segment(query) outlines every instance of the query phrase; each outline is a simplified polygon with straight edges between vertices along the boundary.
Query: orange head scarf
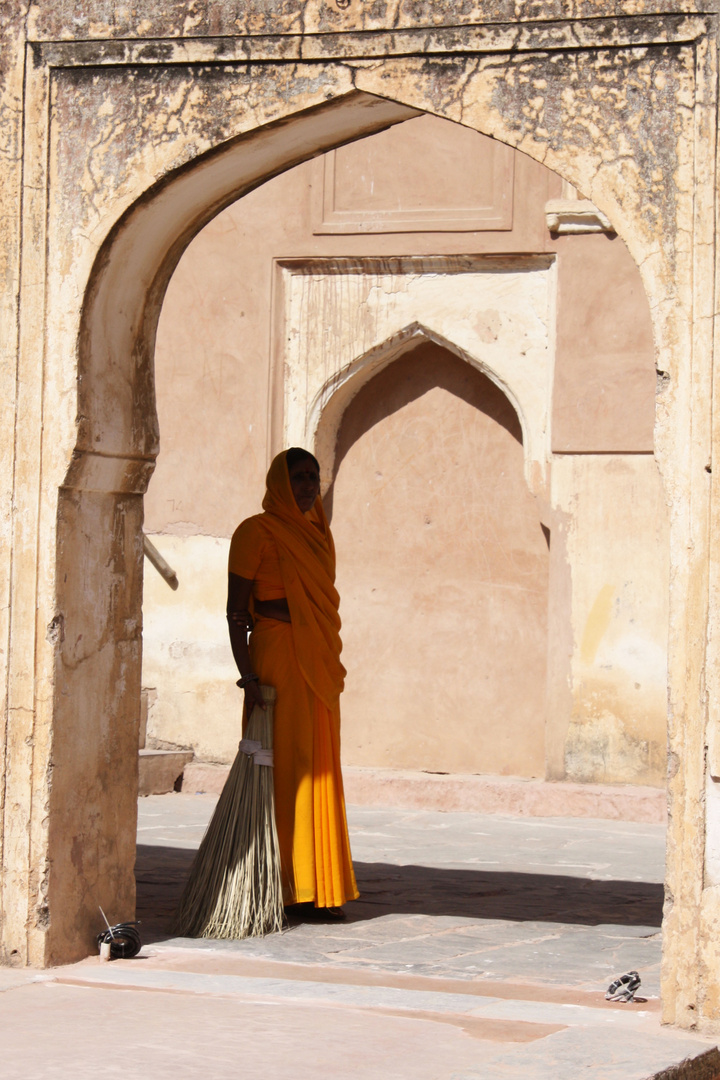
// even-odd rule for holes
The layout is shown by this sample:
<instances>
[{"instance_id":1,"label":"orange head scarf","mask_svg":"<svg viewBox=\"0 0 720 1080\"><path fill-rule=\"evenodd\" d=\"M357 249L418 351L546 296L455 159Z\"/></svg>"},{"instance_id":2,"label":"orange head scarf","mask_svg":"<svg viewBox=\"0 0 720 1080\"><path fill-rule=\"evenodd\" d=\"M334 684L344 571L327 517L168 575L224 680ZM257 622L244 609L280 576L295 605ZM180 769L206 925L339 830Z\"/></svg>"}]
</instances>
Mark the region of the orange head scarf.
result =
<instances>
[{"instance_id":1,"label":"orange head scarf","mask_svg":"<svg viewBox=\"0 0 720 1080\"><path fill-rule=\"evenodd\" d=\"M345 670L339 658L342 647L340 637L339 597L335 587L335 552L333 540L320 497L308 513L304 515L298 507L291 487L286 458L286 450L273 459L267 475L265 496L262 503L264 514L258 519L272 536L278 551L281 572L291 618L297 658L302 673L312 690L331 708L336 705L344 684Z\"/></svg>"}]
</instances>

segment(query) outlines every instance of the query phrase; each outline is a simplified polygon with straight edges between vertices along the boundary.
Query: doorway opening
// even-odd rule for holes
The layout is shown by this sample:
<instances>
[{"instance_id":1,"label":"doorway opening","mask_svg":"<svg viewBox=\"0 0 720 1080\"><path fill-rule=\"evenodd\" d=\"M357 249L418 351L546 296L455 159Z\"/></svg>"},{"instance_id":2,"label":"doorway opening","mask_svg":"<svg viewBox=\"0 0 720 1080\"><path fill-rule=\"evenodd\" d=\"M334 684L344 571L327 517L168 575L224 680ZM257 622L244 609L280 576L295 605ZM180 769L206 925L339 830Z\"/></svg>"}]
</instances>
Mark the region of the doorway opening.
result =
<instances>
[{"instance_id":1,"label":"doorway opening","mask_svg":"<svg viewBox=\"0 0 720 1080\"><path fill-rule=\"evenodd\" d=\"M586 721L597 702L601 720L618 720L628 672L615 658L607 694L568 695L568 686L589 686L582 665L609 667L603 649L633 623L638 656L646 636L661 636L665 588L658 589L656 609L643 608L646 585L663 579L662 500L652 454L653 370L649 314L635 266L621 240L607 234L552 233L545 206L564 191L559 178L528 158L467 129L443 126L439 142L470 136L478 159L497 151L500 159L484 172L491 191L469 206L449 206L445 186L435 205L402 207L392 186L381 187L383 206L372 208L373 185L356 188L351 201L341 178L366 177L352 153L367 154L360 137L383 138L376 162L388 162L388 127L401 132L416 121L450 124L399 105L352 94L347 102L304 114L229 147L220 169L212 158L174 179L119 226L89 293L83 336L82 427L63 541L119 513L129 527L111 533L138 562L139 501L158 448L153 396L157 384L163 452L145 504L145 527L178 575L180 587L174 594L153 573L146 577L146 686L155 692L147 732L159 747L189 746L198 759L212 764L226 760L236 744L238 704L224 637L225 540L239 519L255 511L267 460L304 423L302 443L316 438L308 423L321 396L387 339L419 322L430 324L434 361L449 380L461 354L476 361L486 398L503 385L517 406L514 422L524 437L506 445L522 464L525 502L535 508L540 533L536 555L548 561L546 708L532 730L543 730L545 776L556 780L568 775L568 732L577 727L599 749L592 769L607 769L609 740ZM626 538L596 529L595 544L604 557L576 590L584 542L595 520L586 508L614 504L638 493L637 525L652 531L656 562L643 558L646 574L638 591L626 572L618 593L603 593L607 567L628 556ZM481 289L450 332L441 322L450 297L403 314L392 330L393 315L437 277L452 289L474 277L495 283L497 304ZM609 776L654 782L653 740L632 716ZM319 312L317 349L295 349L296 363L284 363L297 338L294 308ZM112 807L115 822L134 822L131 762L125 761L127 784ZM124 689L129 724L140 696L139 668L129 663ZM115 557L103 578L92 587L110 596L128 567ZM93 691L112 699L119 677L115 668L99 672ZM421 356L408 354L366 385L378 387ZM587 649L578 655L571 649L578 626L590 624ZM236 169L253 137L258 139L242 186ZM350 446L335 477L339 492L353 455ZM523 293L516 283L541 274L542 288ZM65 672L69 701L85 673ZM594 291L579 271L584 259L593 266ZM348 335L328 334L344 310ZM652 698L658 673L657 663L645 667ZM539 772L537 744L532 762L508 767ZM291 407L303 385L307 394L302 410ZM572 761L589 760L578 738ZM333 162L308 160L321 152L333 155ZM610 301L615 330L606 333ZM295 137L290 149L285 138L290 123ZM197 237L180 261L189 236ZM352 423L352 399L344 415ZM217 424L223 408L230 421Z\"/></svg>"},{"instance_id":2,"label":"doorway opening","mask_svg":"<svg viewBox=\"0 0 720 1080\"><path fill-rule=\"evenodd\" d=\"M354 766L497 774L603 783L664 785L667 522L652 446L655 381L649 310L636 268L621 240L603 227L562 232L548 223L572 218L573 193L555 174L517 151L445 120L423 114L288 170L224 210L190 245L169 285L157 338L156 376L163 449L146 500L146 530L178 573L182 586L175 594L152 572L146 578L144 683L150 700L149 745L193 753L202 767L228 761L234 753L238 706L223 619L227 539L240 519L258 511L267 460L284 445L308 445L321 460L338 537L349 682L345 702L347 763ZM352 675L371 664L379 630L370 612L382 612L383 657L402 636L371 579L385 580L393 559L428 567L428 594L399 609L402 619L438 638L442 669L455 687L456 730L452 749L426 734L436 717L421 703L428 652L404 643L404 676L383 667L383 680L393 680L393 745L361 735L363 713L378 716L378 704ZM402 458L379 467L359 447L398 422L391 444L401 446L405 412L413 407L435 455L442 448L448 495L414 522L421 498L400 481ZM505 436L514 464L500 465L493 437L467 433L460 417L433 405L433 391L447 388L471 379L477 417L486 397L515 417ZM363 432L358 409L383 411L404 387L408 401ZM442 521L452 590L439 580L441 559L429 553ZM356 530L356 517L392 493L391 503ZM364 615L356 599L354 571L367 584ZM422 740L416 738L417 711L425 707ZM482 603L473 590L481 580L489 591ZM337 511L338 491L350 511ZM406 196L400 177L413 177Z\"/></svg>"}]
</instances>

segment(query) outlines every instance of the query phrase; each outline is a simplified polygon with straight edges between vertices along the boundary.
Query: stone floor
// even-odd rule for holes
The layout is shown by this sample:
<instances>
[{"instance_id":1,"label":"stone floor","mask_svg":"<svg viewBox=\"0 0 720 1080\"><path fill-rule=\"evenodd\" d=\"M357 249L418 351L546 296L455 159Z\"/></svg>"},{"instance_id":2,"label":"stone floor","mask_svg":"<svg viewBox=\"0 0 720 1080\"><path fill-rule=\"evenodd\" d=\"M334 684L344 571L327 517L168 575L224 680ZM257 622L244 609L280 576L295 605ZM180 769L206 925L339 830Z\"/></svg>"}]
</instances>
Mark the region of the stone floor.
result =
<instances>
[{"instance_id":1,"label":"stone floor","mask_svg":"<svg viewBox=\"0 0 720 1080\"><path fill-rule=\"evenodd\" d=\"M364 807L348 810L360 899L349 905L343 924L298 923L281 935L237 943L172 938L172 912L215 800L213 796L170 795L141 799L138 833L138 910L144 947L137 960L102 963L96 957L72 967L41 973L0 970L1 1074L5 1080L74 1076L265 1078L391 1078L421 1080L497 1080L522 1076L546 1080L645 1080L688 1058L695 1064L683 1079L720 1076L715 1041L659 1025L659 976L664 834L662 825L554 818L521 818ZM627 1005L606 1003L603 994L610 980L632 967L641 972L643 1000ZM107 912L114 921L127 913Z\"/></svg>"},{"instance_id":2,"label":"stone floor","mask_svg":"<svg viewBox=\"0 0 720 1080\"><path fill-rule=\"evenodd\" d=\"M659 995L660 931L663 895L664 831L661 826L580 820L516 818L350 807L349 815L354 861L361 898L347 906L347 922L338 928L305 924L280 937L222 945L248 955L305 963L356 963L376 969L455 978L539 978L588 989L604 990L615 975L632 967L642 971L644 993ZM160 796L141 800L138 834L138 914L143 920L143 940L165 940L172 931L171 916L215 797Z\"/></svg>"}]
</instances>

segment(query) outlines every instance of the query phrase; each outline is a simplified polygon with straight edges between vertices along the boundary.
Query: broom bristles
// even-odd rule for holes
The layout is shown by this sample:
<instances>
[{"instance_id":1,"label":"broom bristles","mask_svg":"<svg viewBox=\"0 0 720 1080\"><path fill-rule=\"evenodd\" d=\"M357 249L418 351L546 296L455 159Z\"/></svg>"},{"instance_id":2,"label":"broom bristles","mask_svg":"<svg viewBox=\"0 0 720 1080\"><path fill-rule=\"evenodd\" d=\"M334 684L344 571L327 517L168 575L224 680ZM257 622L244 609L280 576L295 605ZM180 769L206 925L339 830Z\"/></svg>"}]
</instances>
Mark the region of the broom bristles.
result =
<instances>
[{"instance_id":1,"label":"broom bristles","mask_svg":"<svg viewBox=\"0 0 720 1080\"><path fill-rule=\"evenodd\" d=\"M280 854L274 814L274 785L271 767L255 764L251 755L239 750L193 864L177 913L176 930L181 936L234 939L263 935L281 930L284 923ZM250 717L245 737L260 742L264 749L272 749L274 688L261 685L265 709L256 706Z\"/></svg>"}]
</instances>

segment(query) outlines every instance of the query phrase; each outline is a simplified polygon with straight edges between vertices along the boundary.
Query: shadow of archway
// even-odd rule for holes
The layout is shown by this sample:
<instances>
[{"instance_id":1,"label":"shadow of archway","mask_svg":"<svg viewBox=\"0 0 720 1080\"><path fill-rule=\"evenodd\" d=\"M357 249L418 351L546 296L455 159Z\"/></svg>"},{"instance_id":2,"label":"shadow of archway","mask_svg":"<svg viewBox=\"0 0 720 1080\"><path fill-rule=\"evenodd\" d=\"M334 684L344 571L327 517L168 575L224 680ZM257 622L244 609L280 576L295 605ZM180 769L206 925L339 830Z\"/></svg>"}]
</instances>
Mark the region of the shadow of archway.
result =
<instances>
[{"instance_id":1,"label":"shadow of archway","mask_svg":"<svg viewBox=\"0 0 720 1080\"><path fill-rule=\"evenodd\" d=\"M398 866L381 863L354 863L361 897L347 912L350 919L366 919L388 914L413 914L485 920L548 922L587 926L611 925L626 926L661 926L663 890L662 884L616 880L597 880L567 875L427 867L415 865Z\"/></svg>"},{"instance_id":2,"label":"shadow of archway","mask_svg":"<svg viewBox=\"0 0 720 1080\"><path fill-rule=\"evenodd\" d=\"M661 927L663 887L660 883L617 880L595 880L567 875L478 870L355 862L355 869L361 898L347 905L348 922L363 922L389 915L416 915L524 923L535 922L585 926ZM173 915L195 854L195 849L138 844L136 868L137 892L137 917L142 923L143 942L162 940L173 936Z\"/></svg>"}]
</instances>

